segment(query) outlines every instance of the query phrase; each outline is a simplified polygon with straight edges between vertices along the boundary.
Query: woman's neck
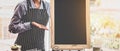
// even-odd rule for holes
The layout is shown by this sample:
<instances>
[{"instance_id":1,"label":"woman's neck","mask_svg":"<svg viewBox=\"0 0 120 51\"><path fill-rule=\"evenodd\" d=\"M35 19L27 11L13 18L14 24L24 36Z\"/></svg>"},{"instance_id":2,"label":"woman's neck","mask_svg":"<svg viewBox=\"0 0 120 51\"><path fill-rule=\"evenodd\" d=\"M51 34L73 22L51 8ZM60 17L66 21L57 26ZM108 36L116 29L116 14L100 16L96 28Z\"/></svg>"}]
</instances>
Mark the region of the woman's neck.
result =
<instances>
[{"instance_id":1,"label":"woman's neck","mask_svg":"<svg viewBox=\"0 0 120 51\"><path fill-rule=\"evenodd\" d=\"M39 8L41 3L41 0L33 0L34 3L36 8Z\"/></svg>"}]
</instances>

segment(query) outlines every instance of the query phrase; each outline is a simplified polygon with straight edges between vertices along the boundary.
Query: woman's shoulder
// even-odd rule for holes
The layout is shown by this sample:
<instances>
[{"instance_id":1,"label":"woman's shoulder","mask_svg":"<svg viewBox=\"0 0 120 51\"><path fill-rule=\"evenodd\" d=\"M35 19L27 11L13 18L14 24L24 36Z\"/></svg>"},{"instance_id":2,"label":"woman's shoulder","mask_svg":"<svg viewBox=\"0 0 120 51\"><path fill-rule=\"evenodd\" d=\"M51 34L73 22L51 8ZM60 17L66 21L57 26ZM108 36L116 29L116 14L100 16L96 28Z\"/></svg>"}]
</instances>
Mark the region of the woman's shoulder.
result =
<instances>
[{"instance_id":1,"label":"woman's shoulder","mask_svg":"<svg viewBox=\"0 0 120 51\"><path fill-rule=\"evenodd\" d=\"M49 4L49 1L43 0L44 3Z\"/></svg>"},{"instance_id":2,"label":"woman's shoulder","mask_svg":"<svg viewBox=\"0 0 120 51\"><path fill-rule=\"evenodd\" d=\"M25 7L27 5L27 1L25 0L23 1L18 3L17 6Z\"/></svg>"},{"instance_id":3,"label":"woman's shoulder","mask_svg":"<svg viewBox=\"0 0 120 51\"><path fill-rule=\"evenodd\" d=\"M46 7L50 7L50 3L48 1L44 1L44 2L46 6Z\"/></svg>"},{"instance_id":4,"label":"woman's shoulder","mask_svg":"<svg viewBox=\"0 0 120 51\"><path fill-rule=\"evenodd\" d=\"M20 2L16 5L15 9L19 8L26 9L27 5L27 1L25 0L21 2Z\"/></svg>"}]
</instances>

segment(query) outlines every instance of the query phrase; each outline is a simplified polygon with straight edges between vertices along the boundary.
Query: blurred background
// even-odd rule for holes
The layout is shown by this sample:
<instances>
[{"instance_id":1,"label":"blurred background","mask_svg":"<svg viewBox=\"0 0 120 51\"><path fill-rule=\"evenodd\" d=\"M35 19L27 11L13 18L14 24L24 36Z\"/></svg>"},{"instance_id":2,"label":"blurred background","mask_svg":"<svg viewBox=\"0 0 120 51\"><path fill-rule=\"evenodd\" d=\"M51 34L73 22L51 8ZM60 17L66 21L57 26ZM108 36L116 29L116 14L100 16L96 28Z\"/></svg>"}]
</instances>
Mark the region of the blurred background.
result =
<instances>
[{"instance_id":1,"label":"blurred background","mask_svg":"<svg viewBox=\"0 0 120 51\"><path fill-rule=\"evenodd\" d=\"M120 8L119 3L120 5L120 0L90 0L90 20L91 34L91 41L92 39L91 44L91 46L94 47L99 47L103 49L103 51L120 51L120 19L119 21L120 17Z\"/></svg>"},{"instance_id":2,"label":"blurred background","mask_svg":"<svg viewBox=\"0 0 120 51\"><path fill-rule=\"evenodd\" d=\"M104 51L120 51L120 5L119 7L120 3L120 0L90 0L90 20L91 36L91 46L92 48L88 49L85 49L85 51L93 51L93 49L91 49L94 47L98 47L102 49ZM0 0L0 51L10 51L10 46L13 45L14 42L17 36L17 34L13 34L9 32L8 31L8 26L10 22L10 20L13 15L15 6L20 2L24 0ZM45 45L46 51L50 51L51 50L50 45L50 38L49 31L46 31L45 38L46 42L45 40ZM50 0L46 0L44 1L50 2ZM48 26L49 28L49 25Z\"/></svg>"}]
</instances>

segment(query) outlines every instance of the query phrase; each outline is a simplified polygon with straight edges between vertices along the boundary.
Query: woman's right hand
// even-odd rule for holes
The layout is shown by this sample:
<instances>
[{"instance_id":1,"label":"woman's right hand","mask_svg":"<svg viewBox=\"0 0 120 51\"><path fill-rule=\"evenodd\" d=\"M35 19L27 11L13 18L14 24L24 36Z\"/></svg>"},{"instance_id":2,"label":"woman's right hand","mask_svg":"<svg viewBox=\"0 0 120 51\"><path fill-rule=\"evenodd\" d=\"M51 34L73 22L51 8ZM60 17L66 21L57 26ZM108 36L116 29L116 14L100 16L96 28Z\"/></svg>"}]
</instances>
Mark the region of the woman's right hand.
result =
<instances>
[{"instance_id":1,"label":"woman's right hand","mask_svg":"<svg viewBox=\"0 0 120 51\"><path fill-rule=\"evenodd\" d=\"M41 29L43 29L47 30L49 29L45 26L36 22L32 22L31 24Z\"/></svg>"}]
</instances>

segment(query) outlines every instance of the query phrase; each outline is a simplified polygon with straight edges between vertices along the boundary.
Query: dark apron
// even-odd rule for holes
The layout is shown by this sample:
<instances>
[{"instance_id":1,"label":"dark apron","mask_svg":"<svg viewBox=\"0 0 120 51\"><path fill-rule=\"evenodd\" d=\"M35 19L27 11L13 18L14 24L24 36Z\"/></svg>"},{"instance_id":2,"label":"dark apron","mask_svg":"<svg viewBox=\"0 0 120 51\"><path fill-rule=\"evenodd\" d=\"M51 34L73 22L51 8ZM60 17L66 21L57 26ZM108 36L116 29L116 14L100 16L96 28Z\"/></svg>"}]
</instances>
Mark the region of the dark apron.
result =
<instances>
[{"instance_id":1,"label":"dark apron","mask_svg":"<svg viewBox=\"0 0 120 51\"><path fill-rule=\"evenodd\" d=\"M29 30L18 34L17 40L16 40L15 44L21 45L21 47L22 45L21 50L24 51L31 49L34 49L43 50L41 51L45 50L44 47L44 38L45 30L43 29L38 28L34 26L30 26L33 28ZM38 23L42 24L46 26L48 21L49 17L47 13L46 6L45 8L45 4L42 0L43 4L43 9L37 9L33 8L35 9L29 7L32 5L29 3L31 2L27 0L27 9L28 9L26 13L26 16L25 14L21 20L24 22L22 23L29 22L33 22L34 21Z\"/></svg>"}]
</instances>

